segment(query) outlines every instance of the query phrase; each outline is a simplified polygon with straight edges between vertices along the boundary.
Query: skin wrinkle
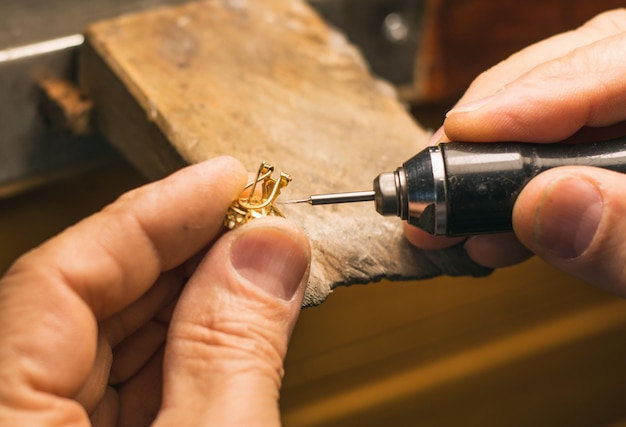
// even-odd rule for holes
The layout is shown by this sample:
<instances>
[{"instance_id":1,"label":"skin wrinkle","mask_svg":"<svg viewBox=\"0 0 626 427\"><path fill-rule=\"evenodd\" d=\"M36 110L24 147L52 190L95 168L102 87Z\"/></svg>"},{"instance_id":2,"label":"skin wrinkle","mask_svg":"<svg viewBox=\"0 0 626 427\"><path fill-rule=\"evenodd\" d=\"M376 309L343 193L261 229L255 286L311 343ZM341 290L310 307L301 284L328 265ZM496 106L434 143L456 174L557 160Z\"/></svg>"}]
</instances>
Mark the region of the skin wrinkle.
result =
<instances>
[{"instance_id":1,"label":"skin wrinkle","mask_svg":"<svg viewBox=\"0 0 626 427\"><path fill-rule=\"evenodd\" d=\"M586 123L592 126L604 126L612 123L605 122L606 111L611 109L610 99L622 98L616 95L610 97L609 94L618 92L615 82L622 82L621 75L615 71L616 66L611 55L609 62L604 57L605 53L603 47L608 41L623 42L625 35L620 35L600 40L577 48L561 57L540 65L534 68L521 78L527 81L532 80L544 82L545 86L550 87L550 81L554 79L556 87L562 86L563 82L568 80L573 83L565 87L559 99L552 100L553 108L560 108L564 105L577 106L574 110L570 111L569 116L574 112L578 112L578 117L567 121L574 123ZM534 100L540 100L545 96L545 90L541 90L539 94L531 97ZM602 114L597 113L597 104L596 99L602 99ZM593 91L593 98L589 99L587 95ZM606 77L614 73L614 80ZM577 127L570 132L575 133ZM536 108L541 111L546 108ZM581 82L581 76L585 77ZM564 135L563 139L570 135ZM538 77L533 74L538 73Z\"/></svg>"},{"instance_id":2,"label":"skin wrinkle","mask_svg":"<svg viewBox=\"0 0 626 427\"><path fill-rule=\"evenodd\" d=\"M46 284L41 296L47 295L51 291L55 292L41 300L48 307L52 301L73 301L70 305L74 308L71 312L74 316L82 317L82 322L73 324L80 329L87 327L93 331L97 328L95 320L89 310L82 310L85 307L79 295L71 288L66 285L60 270L37 265L38 269L21 267L28 264L25 259L19 266L3 279L25 283ZM19 353L15 355L13 360L19 361L23 364L30 361L30 368L14 369L13 371L22 374L22 383L26 385L32 390L56 394L66 397L73 396L78 390L79 384L74 384L70 387L58 389L52 384L48 384L46 372L40 372L42 363L40 353L36 351L34 353L29 349L34 346L39 347L39 340L31 334L25 337L27 342L17 347ZM87 346L83 339L69 337L67 325L73 323L67 319L69 313L65 309L61 311L53 310L54 317L58 318L61 326L50 330L50 323L39 321L35 322L47 331L46 339L51 339L51 332L55 330L59 332L57 336L61 346L69 345L68 342L80 342ZM82 364L71 367L77 375L81 375L78 368L82 366L87 374L96 354L96 341L94 340L92 350L88 350L82 357L91 359L88 365ZM75 328L71 328L74 335L78 332ZM75 312L80 306L82 313ZM49 286L57 283L59 286ZM59 307L52 305L53 309ZM50 308L46 312L50 314ZM83 331L79 335L84 336ZM13 340L14 349L16 344Z\"/></svg>"},{"instance_id":3,"label":"skin wrinkle","mask_svg":"<svg viewBox=\"0 0 626 427\"><path fill-rule=\"evenodd\" d=\"M170 265L162 258L162 254L158 249L157 238L151 227L147 224L142 211L144 211L143 206L133 206L129 209L123 206L120 206L112 219L113 222L118 218L129 221L119 221L123 224L128 224L128 229L132 231L130 234L134 237L143 240L139 246L144 250L148 249L150 253L147 258L151 260L156 274L170 269L176 267L176 265ZM139 199L142 205L146 204L146 196Z\"/></svg>"},{"instance_id":4,"label":"skin wrinkle","mask_svg":"<svg viewBox=\"0 0 626 427\"><path fill-rule=\"evenodd\" d=\"M528 126L528 119L529 113L532 108L533 107L529 105L524 108L517 110L512 111L508 110L503 111L498 121L497 125L498 127L510 129L512 133L519 134L524 133ZM524 138L520 138L518 139L524 140Z\"/></svg>"},{"instance_id":5,"label":"skin wrinkle","mask_svg":"<svg viewBox=\"0 0 626 427\"><path fill-rule=\"evenodd\" d=\"M248 306L238 309L237 313L221 312L214 313L200 322L187 320L194 313L188 313L184 319L173 319L178 325L170 331L169 341L172 346L171 351L177 353L182 351L189 356L196 358L198 354L208 353L199 359L201 364L206 360L210 360L210 355L225 347L236 354L230 353L229 359L220 356L220 360L227 362L246 360L253 362L255 358L265 361L264 365L273 372L273 382L278 385L283 372L282 361L286 348L277 349L274 336L266 333L272 331L271 323L289 324L286 312L290 304L280 301L276 301L260 290L246 286L237 279L226 279L232 284L228 286L230 293L226 295L212 293L208 298L218 306L239 307L243 301ZM199 271L194 279L202 280L203 274ZM220 301L225 295L229 298L229 302ZM241 369L236 365L230 366L231 370ZM257 318L262 312L266 317L261 319ZM251 299L255 306L249 305ZM229 251L230 245L224 249ZM224 279L212 278L219 281ZM184 342L181 347L180 339ZM196 349L191 352L190 347Z\"/></svg>"},{"instance_id":6,"label":"skin wrinkle","mask_svg":"<svg viewBox=\"0 0 626 427\"><path fill-rule=\"evenodd\" d=\"M148 248L150 252L148 258L154 262L154 270L158 273L168 270L176 266L169 266L162 257L160 252L157 247L157 239L151 227L145 223L141 213L136 211L136 209L130 209L124 217L127 217L131 222L129 229L135 229L138 231L137 236L143 240L141 247L145 249Z\"/></svg>"},{"instance_id":7,"label":"skin wrinkle","mask_svg":"<svg viewBox=\"0 0 626 427\"><path fill-rule=\"evenodd\" d=\"M23 393L19 393L19 389L12 389L14 395L11 403L3 404L0 408L0 419L5 420L21 420L26 419L26 415L31 416L36 413L36 418L41 421L41 425L50 426L85 426L86 413L84 407L74 400L66 398L61 398L48 393L28 389Z\"/></svg>"},{"instance_id":8,"label":"skin wrinkle","mask_svg":"<svg viewBox=\"0 0 626 427\"><path fill-rule=\"evenodd\" d=\"M571 90L569 96L573 101L562 101L562 105L576 104L581 110L580 114L581 118L573 121L580 123L586 122L590 126L605 126L612 123L603 123L605 113L598 114L593 102L589 102L585 94L594 92L594 97L602 100L602 108L605 112L610 104L608 95L615 92L615 82L621 80L621 76L614 75L620 79L607 79L606 75L614 72L614 66L604 66L597 69L598 65L606 64L606 60L598 57L604 49L594 49L593 45L604 44L608 40L604 39L576 49L565 56L549 63L554 69L552 76L556 80L572 80L579 89ZM587 89L580 87L580 75L585 75ZM574 67L570 75L564 74L563 70ZM580 106L586 106L584 111Z\"/></svg>"},{"instance_id":9,"label":"skin wrinkle","mask_svg":"<svg viewBox=\"0 0 626 427\"><path fill-rule=\"evenodd\" d=\"M227 312L211 312L201 322L189 320L193 313L178 316L173 319L181 326L192 326L191 330L193 339L213 345L214 341L231 347L233 343L223 342L219 339L234 337L243 338L247 346L254 345L245 349L261 356L272 365L283 359L286 349L267 345L272 341L271 328L267 327L273 323L289 324L289 303L282 301L278 301L259 289L246 285L250 282L243 282L235 272L229 269L228 274L233 274L238 278L212 278L218 281L225 280L230 291L227 295L231 300L227 302L222 302L223 294L217 290L207 289L211 295L207 297L218 306L233 307ZM186 339L184 331L179 331L178 326L170 331L170 342L174 342L175 337ZM193 280L205 280L202 265ZM227 252L224 256L227 260L230 243L223 248ZM238 314L232 313L236 306ZM258 347L261 342L262 348ZM258 315L263 312L263 316Z\"/></svg>"},{"instance_id":10,"label":"skin wrinkle","mask_svg":"<svg viewBox=\"0 0 626 427\"><path fill-rule=\"evenodd\" d=\"M585 23L583 27L601 34L606 34L606 32L616 33L626 31L626 9L622 8L620 8L600 13Z\"/></svg>"},{"instance_id":11,"label":"skin wrinkle","mask_svg":"<svg viewBox=\"0 0 626 427\"><path fill-rule=\"evenodd\" d=\"M602 108L600 108L600 103L590 105L589 114L589 125L599 127L612 125L616 120L612 117L607 117L606 111L614 111L623 106L623 96L615 92L615 83L623 80L622 76L626 70L623 66L621 67L613 67L608 71L614 75L610 78L606 79L600 77L596 79L596 85L593 90L599 91L598 84L602 89L602 94L597 97L602 100ZM626 92L626 85L622 85L622 89ZM623 37L623 43L626 43L626 37ZM626 55L626 48L623 53ZM623 117L618 120L623 120Z\"/></svg>"},{"instance_id":12,"label":"skin wrinkle","mask_svg":"<svg viewBox=\"0 0 626 427\"><path fill-rule=\"evenodd\" d=\"M215 360L210 355L217 350L227 348L236 353L240 353L246 355L238 360L245 360L258 358L263 360L276 371L282 371L282 360L287 348L277 348L271 337L266 333L267 329L261 326L252 328L249 320L231 320L227 322L213 322L209 325L188 320L178 320L176 329L172 329L168 338L172 342L176 341L176 349L188 351L187 345L196 349L188 352L186 358L194 358L202 360Z\"/></svg>"},{"instance_id":13,"label":"skin wrinkle","mask_svg":"<svg viewBox=\"0 0 626 427\"><path fill-rule=\"evenodd\" d=\"M117 286L114 287L106 286L102 283L99 289L92 289L91 287L80 285L78 281L74 278L76 273L70 273L64 274L67 278L69 286L76 290L90 308L91 307L98 320L102 320L110 315L110 308L103 305L107 301L113 298L107 297L102 298L102 293L113 293L124 292L124 289L133 288L128 284L135 282L131 280L126 280L127 276L123 261L118 258L116 249L111 248L97 239L95 243L105 255L98 261L101 262L107 258L112 266L106 269L119 279L110 279L106 281Z\"/></svg>"},{"instance_id":14,"label":"skin wrinkle","mask_svg":"<svg viewBox=\"0 0 626 427\"><path fill-rule=\"evenodd\" d=\"M261 383L266 385L268 380L277 391L280 387L284 373L282 362L282 357L277 359L262 352L249 352L238 343L215 340L214 344L201 343L197 341L177 337L177 346L171 346L168 351L177 357L186 359L184 368L178 367L174 369L190 372L203 372L202 378L206 378L205 384L198 384L198 378L187 386L187 390L195 393L204 391L208 400L216 390L231 389L231 385L243 380L250 388L250 382L252 378L262 379ZM210 360L210 365L206 364Z\"/></svg>"}]
</instances>

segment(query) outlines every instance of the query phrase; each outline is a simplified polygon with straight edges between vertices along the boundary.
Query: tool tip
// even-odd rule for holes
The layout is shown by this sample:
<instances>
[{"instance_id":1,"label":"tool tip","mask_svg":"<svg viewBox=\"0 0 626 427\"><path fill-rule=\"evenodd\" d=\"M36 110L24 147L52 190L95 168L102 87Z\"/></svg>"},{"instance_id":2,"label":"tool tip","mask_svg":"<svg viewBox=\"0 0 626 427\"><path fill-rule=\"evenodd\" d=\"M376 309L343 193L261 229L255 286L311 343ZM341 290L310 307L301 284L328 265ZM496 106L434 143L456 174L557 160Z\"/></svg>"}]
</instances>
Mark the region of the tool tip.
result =
<instances>
[{"instance_id":1,"label":"tool tip","mask_svg":"<svg viewBox=\"0 0 626 427\"><path fill-rule=\"evenodd\" d=\"M311 198L306 198L304 199L299 199L283 201L278 201L279 204L288 204L307 203L311 203Z\"/></svg>"}]
</instances>

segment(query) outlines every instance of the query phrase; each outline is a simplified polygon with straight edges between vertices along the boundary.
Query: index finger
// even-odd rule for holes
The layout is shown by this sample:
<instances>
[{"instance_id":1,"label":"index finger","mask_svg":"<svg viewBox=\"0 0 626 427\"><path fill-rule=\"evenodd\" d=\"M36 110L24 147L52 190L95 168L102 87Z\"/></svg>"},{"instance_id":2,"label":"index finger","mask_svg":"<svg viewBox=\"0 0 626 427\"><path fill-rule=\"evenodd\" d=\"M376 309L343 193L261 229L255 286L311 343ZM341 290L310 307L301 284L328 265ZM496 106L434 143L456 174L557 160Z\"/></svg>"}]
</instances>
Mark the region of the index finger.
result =
<instances>
[{"instance_id":1,"label":"index finger","mask_svg":"<svg viewBox=\"0 0 626 427\"><path fill-rule=\"evenodd\" d=\"M230 203L241 192L247 177L245 169L236 159L220 157L184 169L160 181L141 187L126 194L102 211L82 221L19 259L6 275L15 276L26 270L32 284L33 273L70 288L83 299L99 320L109 316L138 298L152 285L160 273L176 267L211 242L222 229L223 218Z\"/></svg>"},{"instance_id":2,"label":"index finger","mask_svg":"<svg viewBox=\"0 0 626 427\"><path fill-rule=\"evenodd\" d=\"M626 9L617 9L600 14L593 18L577 29L552 36L527 47L512 55L484 72L475 79L456 105L461 105L487 97L495 93L511 81L515 80L539 65L559 58L576 49L621 33L626 30Z\"/></svg>"}]
</instances>

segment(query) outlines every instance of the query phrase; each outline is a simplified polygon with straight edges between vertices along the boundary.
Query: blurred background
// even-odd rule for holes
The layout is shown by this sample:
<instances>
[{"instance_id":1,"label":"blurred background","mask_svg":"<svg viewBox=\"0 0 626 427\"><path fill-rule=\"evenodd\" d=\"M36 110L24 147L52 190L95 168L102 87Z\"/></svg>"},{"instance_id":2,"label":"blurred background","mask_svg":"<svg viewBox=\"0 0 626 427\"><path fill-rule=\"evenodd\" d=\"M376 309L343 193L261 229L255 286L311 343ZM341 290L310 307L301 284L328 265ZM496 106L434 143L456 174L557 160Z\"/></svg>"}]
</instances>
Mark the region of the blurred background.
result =
<instances>
[{"instance_id":1,"label":"blurred background","mask_svg":"<svg viewBox=\"0 0 626 427\"><path fill-rule=\"evenodd\" d=\"M485 426L626 426L626 303L533 259L518 266L499 270L486 278L438 278L416 282L382 283L337 289L322 306L303 310L288 353L281 405L286 426L378 426L382 425ZM111 0L6 0L0 3L0 272L4 271L17 256L109 203L125 191L147 182L83 120L92 106L75 91L76 55L82 41L80 33L91 21L182 1L134 0L123 3ZM620 6L621 1L537 0L498 2L484 0L310 0L311 4L331 23L341 29L362 50L375 73L393 82L418 121L428 129L440 126L444 114L478 73L532 42L579 25L601 11Z\"/></svg>"}]
</instances>

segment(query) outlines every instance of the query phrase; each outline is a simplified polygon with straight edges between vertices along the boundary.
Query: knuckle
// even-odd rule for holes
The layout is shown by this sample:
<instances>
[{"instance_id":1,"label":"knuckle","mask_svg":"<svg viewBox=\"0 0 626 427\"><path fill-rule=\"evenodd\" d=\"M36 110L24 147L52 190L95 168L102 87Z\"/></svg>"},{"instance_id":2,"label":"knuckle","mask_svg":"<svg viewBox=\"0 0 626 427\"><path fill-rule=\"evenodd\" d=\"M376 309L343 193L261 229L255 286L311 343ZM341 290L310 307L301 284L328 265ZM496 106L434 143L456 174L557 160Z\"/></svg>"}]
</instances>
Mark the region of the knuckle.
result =
<instances>
[{"instance_id":1,"label":"knuckle","mask_svg":"<svg viewBox=\"0 0 626 427\"><path fill-rule=\"evenodd\" d=\"M208 325L202 322L188 321L180 322L170 334L171 344L175 345L178 353L187 358L196 359L211 365L211 369L217 369L230 372L239 370L260 369L267 371L279 381L282 377L283 368L282 361L286 350L272 340L267 330L257 323L240 320L214 320Z\"/></svg>"},{"instance_id":2,"label":"knuckle","mask_svg":"<svg viewBox=\"0 0 626 427\"><path fill-rule=\"evenodd\" d=\"M619 8L600 13L585 23L581 28L583 30L589 30L598 31L604 33L609 33L625 31L626 29L626 8Z\"/></svg>"}]
</instances>

